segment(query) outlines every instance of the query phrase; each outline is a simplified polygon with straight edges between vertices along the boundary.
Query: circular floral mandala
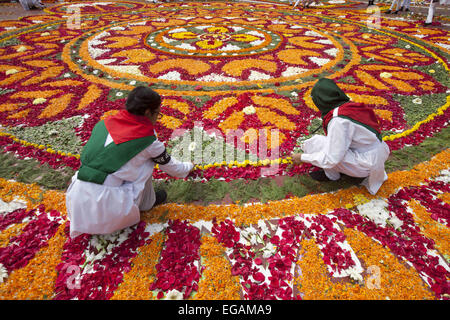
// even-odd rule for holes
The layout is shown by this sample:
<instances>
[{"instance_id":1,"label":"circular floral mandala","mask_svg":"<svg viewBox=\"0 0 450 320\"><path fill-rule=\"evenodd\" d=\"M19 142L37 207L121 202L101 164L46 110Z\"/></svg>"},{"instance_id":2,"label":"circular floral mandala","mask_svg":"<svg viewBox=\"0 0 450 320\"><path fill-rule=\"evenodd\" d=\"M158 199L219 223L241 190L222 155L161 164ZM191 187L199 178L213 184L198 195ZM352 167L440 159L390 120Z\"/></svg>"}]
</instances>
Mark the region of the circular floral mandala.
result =
<instances>
[{"instance_id":1,"label":"circular floral mandala","mask_svg":"<svg viewBox=\"0 0 450 320\"><path fill-rule=\"evenodd\" d=\"M379 118L385 139L393 150L401 148L406 144L416 144L445 125L448 103L448 35L445 31L421 29L412 23L390 20L382 21L379 28L371 28L367 16L359 12L327 11L301 13L271 4L204 3L155 5L134 2L120 1L59 4L47 10L52 15L26 18L19 22L1 22L0 27L0 85L1 89L0 122L6 129L3 144L26 151L19 152L59 166L69 166L75 169L79 164L78 155L94 124L101 118L123 107L127 93L138 85L148 85L163 95L162 119L158 123L158 134L177 155L193 157L199 153L197 174L204 177L255 178L262 175L261 169L275 164L279 174L295 174L308 170L306 166L287 172L289 161L285 159L318 124L316 120L318 113L310 98L310 89L319 77L333 78L352 100L371 104ZM43 132L52 124L63 125L72 125L73 137L64 137L58 144L57 133L45 139L44 134L25 134L23 127ZM69 8L80 10L79 22L70 15ZM240 137L227 140L229 132L240 132ZM223 144L222 154L213 141L219 140ZM226 158L227 153L237 154L241 156ZM64 143L68 138L73 144Z\"/></svg>"}]
</instances>

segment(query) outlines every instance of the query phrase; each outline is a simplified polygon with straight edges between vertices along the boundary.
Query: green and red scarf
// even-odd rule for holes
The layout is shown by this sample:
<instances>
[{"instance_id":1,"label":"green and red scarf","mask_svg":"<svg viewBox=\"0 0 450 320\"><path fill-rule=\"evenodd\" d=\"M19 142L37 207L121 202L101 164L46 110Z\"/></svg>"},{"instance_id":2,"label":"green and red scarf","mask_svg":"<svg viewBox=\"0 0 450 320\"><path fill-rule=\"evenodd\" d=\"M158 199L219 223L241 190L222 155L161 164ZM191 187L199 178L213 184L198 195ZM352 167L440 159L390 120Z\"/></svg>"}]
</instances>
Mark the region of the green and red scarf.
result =
<instances>
[{"instance_id":1,"label":"green and red scarf","mask_svg":"<svg viewBox=\"0 0 450 320\"><path fill-rule=\"evenodd\" d=\"M121 110L118 114L101 121L96 124L88 141L84 147L81 156L81 165L78 172L78 179L84 181L102 184L108 175L115 172L140 152L153 143L156 139L153 126L150 120L143 116L134 115L125 110ZM104 146L109 133L114 141L106 146Z\"/></svg>"},{"instance_id":2,"label":"green and red scarf","mask_svg":"<svg viewBox=\"0 0 450 320\"><path fill-rule=\"evenodd\" d=\"M375 134L380 141L382 140L380 126L377 118L372 108L362 103L349 102L350 98L339 88L333 80L325 78L321 78L314 86L311 92L312 99L315 104L321 113L323 121L323 128L326 135L329 121L335 116L347 119L359 125L363 126ZM336 115L333 114L333 109L339 108Z\"/></svg>"},{"instance_id":3,"label":"green and red scarf","mask_svg":"<svg viewBox=\"0 0 450 320\"><path fill-rule=\"evenodd\" d=\"M126 110L121 110L115 115L109 117L105 119L105 125L115 144L120 144L131 140L138 139L144 137L150 136L154 136L154 128L152 123L147 117L143 116L135 115L130 113Z\"/></svg>"},{"instance_id":4,"label":"green and red scarf","mask_svg":"<svg viewBox=\"0 0 450 320\"><path fill-rule=\"evenodd\" d=\"M339 108L336 116L347 119L355 123L363 126L375 134L380 141L382 140L381 133L378 120L375 114L372 109L362 103L356 103L350 102L342 105L337 108ZM329 112L323 117L323 128L326 135L327 133L327 127L329 122L333 117L333 112Z\"/></svg>"}]
</instances>

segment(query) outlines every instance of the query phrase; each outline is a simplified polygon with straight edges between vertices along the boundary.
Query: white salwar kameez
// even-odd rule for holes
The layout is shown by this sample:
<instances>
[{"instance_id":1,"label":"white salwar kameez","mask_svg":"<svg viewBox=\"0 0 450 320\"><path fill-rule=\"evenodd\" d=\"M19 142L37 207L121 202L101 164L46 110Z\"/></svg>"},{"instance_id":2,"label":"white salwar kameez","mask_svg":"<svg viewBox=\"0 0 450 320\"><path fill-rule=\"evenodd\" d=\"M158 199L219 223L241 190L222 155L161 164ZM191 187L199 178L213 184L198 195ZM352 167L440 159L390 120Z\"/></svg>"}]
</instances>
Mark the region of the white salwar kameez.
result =
<instances>
[{"instance_id":1,"label":"white salwar kameez","mask_svg":"<svg viewBox=\"0 0 450 320\"><path fill-rule=\"evenodd\" d=\"M387 175L384 168L384 164L390 153L389 148L386 143L379 140L374 133L361 125L356 124L350 120L338 117L334 117L328 122L327 136L317 135L303 142L301 160L323 169L327 177L332 180L338 180L340 177L340 173L355 177L366 177L362 183L372 195L376 194L383 182L387 180Z\"/></svg>"},{"instance_id":2,"label":"white salwar kameez","mask_svg":"<svg viewBox=\"0 0 450 320\"><path fill-rule=\"evenodd\" d=\"M140 211L150 210L156 201L152 180L152 176L155 163L151 159L160 156L165 150L164 144L156 139L152 144L139 153L117 171L108 175L102 185L94 183L78 180L76 172L66 194L66 204L68 216L70 223L70 237L75 237L83 233L94 234L108 234L133 225L140 221ZM193 167L192 163L179 161L171 157L170 162L164 165L159 165L161 170L174 177L185 178ZM112 142L111 135L107 136L105 146Z\"/></svg>"}]
</instances>

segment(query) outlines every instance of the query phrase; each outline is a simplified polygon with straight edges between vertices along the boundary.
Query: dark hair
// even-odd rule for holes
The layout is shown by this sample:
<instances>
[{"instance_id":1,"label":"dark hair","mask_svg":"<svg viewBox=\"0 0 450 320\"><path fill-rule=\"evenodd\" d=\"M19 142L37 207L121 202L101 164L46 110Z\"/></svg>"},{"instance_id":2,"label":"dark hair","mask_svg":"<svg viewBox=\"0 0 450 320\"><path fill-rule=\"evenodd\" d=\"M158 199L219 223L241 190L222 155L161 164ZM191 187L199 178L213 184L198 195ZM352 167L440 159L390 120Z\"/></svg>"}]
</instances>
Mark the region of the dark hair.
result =
<instances>
[{"instance_id":1,"label":"dark hair","mask_svg":"<svg viewBox=\"0 0 450 320\"><path fill-rule=\"evenodd\" d=\"M128 96L126 103L126 110L131 113L137 115L144 115L145 111L149 109L153 112L160 106L161 102L161 98L159 94L153 90L147 87L142 86L138 86L132 90Z\"/></svg>"}]
</instances>

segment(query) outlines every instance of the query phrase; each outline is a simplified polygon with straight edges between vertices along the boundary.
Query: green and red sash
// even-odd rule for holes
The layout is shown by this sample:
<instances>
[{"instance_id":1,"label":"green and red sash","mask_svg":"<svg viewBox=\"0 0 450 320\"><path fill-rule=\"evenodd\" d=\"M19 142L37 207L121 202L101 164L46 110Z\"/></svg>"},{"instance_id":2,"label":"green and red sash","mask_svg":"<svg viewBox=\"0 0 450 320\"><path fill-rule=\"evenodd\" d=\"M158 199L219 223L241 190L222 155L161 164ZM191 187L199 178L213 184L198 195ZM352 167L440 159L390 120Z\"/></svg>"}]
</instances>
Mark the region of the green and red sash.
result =
<instances>
[{"instance_id":1,"label":"green and red sash","mask_svg":"<svg viewBox=\"0 0 450 320\"><path fill-rule=\"evenodd\" d=\"M81 165L78 172L78 179L84 181L102 184L108 175L115 172L140 152L153 143L156 139L152 123L146 117L133 115L124 109L117 114L99 122L95 125L90 138L84 147L81 156ZM105 147L104 145L109 133L114 141Z\"/></svg>"},{"instance_id":2,"label":"green and red sash","mask_svg":"<svg viewBox=\"0 0 450 320\"><path fill-rule=\"evenodd\" d=\"M375 134L380 141L382 141L381 131L378 120L372 108L369 107L362 103L349 102L345 103L338 107L337 115L334 115L333 109L322 117L323 121L323 128L326 135L327 133L327 127L330 120L335 116L347 119L359 125L363 126Z\"/></svg>"}]
</instances>

